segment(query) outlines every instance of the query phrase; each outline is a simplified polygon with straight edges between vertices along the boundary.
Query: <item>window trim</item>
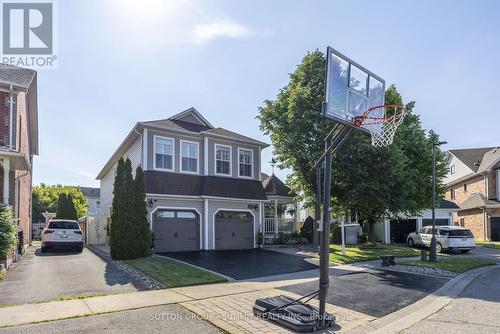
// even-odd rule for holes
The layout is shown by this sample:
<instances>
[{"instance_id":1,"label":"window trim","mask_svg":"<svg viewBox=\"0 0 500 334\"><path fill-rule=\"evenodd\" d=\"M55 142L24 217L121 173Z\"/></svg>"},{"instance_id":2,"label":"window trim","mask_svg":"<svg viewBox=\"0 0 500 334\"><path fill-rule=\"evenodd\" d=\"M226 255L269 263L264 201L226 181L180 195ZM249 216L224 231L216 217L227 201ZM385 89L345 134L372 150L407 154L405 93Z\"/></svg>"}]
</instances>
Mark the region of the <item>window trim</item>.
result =
<instances>
[{"instance_id":1,"label":"window trim","mask_svg":"<svg viewBox=\"0 0 500 334\"><path fill-rule=\"evenodd\" d=\"M455 188L451 188L450 191L450 198L453 200L457 199L456 198L456 190Z\"/></svg>"},{"instance_id":2,"label":"window trim","mask_svg":"<svg viewBox=\"0 0 500 334\"><path fill-rule=\"evenodd\" d=\"M215 143L214 146L214 175L225 176L231 176L233 175L232 170L232 146L228 145L221 144ZM229 148L229 172L228 174L222 173L218 173L217 170L217 147L220 147Z\"/></svg>"},{"instance_id":3,"label":"window trim","mask_svg":"<svg viewBox=\"0 0 500 334\"><path fill-rule=\"evenodd\" d=\"M450 168L450 175L454 175L456 171L455 165L451 165Z\"/></svg>"},{"instance_id":4,"label":"window trim","mask_svg":"<svg viewBox=\"0 0 500 334\"><path fill-rule=\"evenodd\" d=\"M238 175L240 178L253 179L254 177L254 150L240 147L238 147ZM239 158L240 156L240 151L242 151L242 150L251 152L252 159L251 170L251 176L245 176L240 174L240 167L241 163Z\"/></svg>"},{"instance_id":5,"label":"window trim","mask_svg":"<svg viewBox=\"0 0 500 334\"><path fill-rule=\"evenodd\" d=\"M174 138L157 135L153 135L153 166L154 170L164 171L168 171L173 172L175 169L175 140ZM156 162L156 140L157 138L171 140L173 144L172 151L172 168L170 169L157 167Z\"/></svg>"},{"instance_id":6,"label":"window trim","mask_svg":"<svg viewBox=\"0 0 500 334\"><path fill-rule=\"evenodd\" d=\"M191 174L199 174L200 168L200 147L199 142L187 140L180 140L179 153L179 158L180 162L179 167L179 171L180 173ZM194 144L196 145L197 149L196 159L197 161L196 168L196 172L190 171L184 171L183 169L183 165L182 161L183 157L182 152L182 147L183 143ZM190 156L185 158L190 158L191 160Z\"/></svg>"}]
</instances>

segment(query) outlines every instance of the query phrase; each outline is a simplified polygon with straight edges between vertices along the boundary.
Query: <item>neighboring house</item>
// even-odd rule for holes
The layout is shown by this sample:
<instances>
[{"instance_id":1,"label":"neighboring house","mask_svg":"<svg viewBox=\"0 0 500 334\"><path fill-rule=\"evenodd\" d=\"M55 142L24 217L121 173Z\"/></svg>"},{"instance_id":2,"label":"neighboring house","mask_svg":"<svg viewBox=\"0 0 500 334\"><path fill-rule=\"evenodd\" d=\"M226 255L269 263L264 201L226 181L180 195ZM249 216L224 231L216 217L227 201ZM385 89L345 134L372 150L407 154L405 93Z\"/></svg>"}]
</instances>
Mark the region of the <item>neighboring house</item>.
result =
<instances>
[{"instance_id":1,"label":"neighboring house","mask_svg":"<svg viewBox=\"0 0 500 334\"><path fill-rule=\"evenodd\" d=\"M455 224L469 228L477 240L500 241L500 147L487 147L485 148L461 149L447 151L448 167L448 173L445 180L447 188L446 199L452 201L460 206L460 210L456 213Z\"/></svg>"},{"instance_id":2,"label":"neighboring house","mask_svg":"<svg viewBox=\"0 0 500 334\"><path fill-rule=\"evenodd\" d=\"M37 93L37 76L35 71L11 66L0 65L0 202L12 206L18 230L18 238L22 235L24 247L31 243L31 200L33 155L38 154L38 126ZM0 261L9 264L17 258L17 252Z\"/></svg>"},{"instance_id":3,"label":"neighboring house","mask_svg":"<svg viewBox=\"0 0 500 334\"><path fill-rule=\"evenodd\" d=\"M261 163L261 150L269 146L265 143L219 127L213 127L194 107L166 119L137 123L97 176L101 183L99 219L101 223L108 223L111 211L113 184L117 162L122 157L131 159L133 170L139 165L143 166L149 219L155 239L155 252L224 249L249 249L257 246L257 232L262 231L265 203L270 203L262 182Z\"/></svg>"},{"instance_id":4,"label":"neighboring house","mask_svg":"<svg viewBox=\"0 0 500 334\"><path fill-rule=\"evenodd\" d=\"M93 217L97 216L98 212L100 208L100 189L98 188L84 187L79 187L82 192L84 197L86 197L88 202L87 215Z\"/></svg>"}]
</instances>

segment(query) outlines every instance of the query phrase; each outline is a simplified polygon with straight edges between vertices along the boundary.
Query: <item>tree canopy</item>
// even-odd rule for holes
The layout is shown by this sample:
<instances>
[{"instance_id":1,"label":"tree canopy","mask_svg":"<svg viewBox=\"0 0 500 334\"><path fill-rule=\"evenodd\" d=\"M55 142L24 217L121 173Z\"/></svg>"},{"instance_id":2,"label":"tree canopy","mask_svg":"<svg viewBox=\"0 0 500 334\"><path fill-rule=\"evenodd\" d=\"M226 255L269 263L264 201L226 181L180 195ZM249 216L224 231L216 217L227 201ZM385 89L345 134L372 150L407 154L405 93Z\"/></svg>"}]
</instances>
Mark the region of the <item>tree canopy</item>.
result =
<instances>
[{"instance_id":1,"label":"tree canopy","mask_svg":"<svg viewBox=\"0 0 500 334\"><path fill-rule=\"evenodd\" d=\"M384 216L389 217L398 214L414 214L431 206L432 143L438 141L438 135L433 132L426 133L422 128L419 116L412 113L415 102L405 104L409 113L398 130L392 145L382 148L374 148L371 144L369 136L355 130L333 158L332 191L332 205L336 210L344 212L355 212L361 221L369 223L373 232L373 224ZM316 188L316 172L313 166L324 150L324 140L334 123L324 119L320 112L324 94L324 79L325 57L319 50L307 54L294 73L290 74L290 82L280 90L276 99L264 101L264 106L259 109L260 128L266 134L270 136L274 147L274 153L281 168L291 168L292 172L287 179L287 183L300 198L310 204L315 202ZM446 166L443 153L437 150L436 160L437 190L437 199L441 198L444 193L444 187L442 180L446 173ZM403 104L403 99L392 84L386 91L386 104Z\"/></svg>"},{"instance_id":2,"label":"tree canopy","mask_svg":"<svg viewBox=\"0 0 500 334\"><path fill-rule=\"evenodd\" d=\"M42 183L38 186L34 186L32 192L33 196L32 215L33 222L36 222L44 218L42 214L46 211L56 213L58 209L58 204L59 196L63 193L67 195L70 194L72 197L74 206L76 211L76 215L78 218L84 216L87 212L88 202L78 186L48 185Z\"/></svg>"}]
</instances>

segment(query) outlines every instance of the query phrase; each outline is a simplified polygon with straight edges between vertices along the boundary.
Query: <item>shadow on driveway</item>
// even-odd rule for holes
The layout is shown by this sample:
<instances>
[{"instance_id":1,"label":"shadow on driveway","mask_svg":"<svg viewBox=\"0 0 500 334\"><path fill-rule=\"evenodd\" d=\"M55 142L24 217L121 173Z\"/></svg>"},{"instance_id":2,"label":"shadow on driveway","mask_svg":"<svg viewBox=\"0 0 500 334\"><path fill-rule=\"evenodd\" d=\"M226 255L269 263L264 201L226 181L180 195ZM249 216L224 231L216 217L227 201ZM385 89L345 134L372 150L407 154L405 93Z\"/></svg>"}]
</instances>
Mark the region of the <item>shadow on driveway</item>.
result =
<instances>
[{"instance_id":1,"label":"shadow on driveway","mask_svg":"<svg viewBox=\"0 0 500 334\"><path fill-rule=\"evenodd\" d=\"M328 303L353 310L376 317L381 317L413 303L431 293L448 281L447 279L392 271L381 271L364 272L354 273L330 278L330 287L327 299ZM296 293L300 295L304 295L318 290L318 281L310 282L286 286L279 289Z\"/></svg>"},{"instance_id":2,"label":"shadow on driveway","mask_svg":"<svg viewBox=\"0 0 500 334\"><path fill-rule=\"evenodd\" d=\"M297 256L259 249L254 249L250 250L230 250L208 251L189 252L159 253L159 255L164 255L182 261L228 276L237 280L249 279L283 274L315 269L318 267L308 262L303 258Z\"/></svg>"}]
</instances>

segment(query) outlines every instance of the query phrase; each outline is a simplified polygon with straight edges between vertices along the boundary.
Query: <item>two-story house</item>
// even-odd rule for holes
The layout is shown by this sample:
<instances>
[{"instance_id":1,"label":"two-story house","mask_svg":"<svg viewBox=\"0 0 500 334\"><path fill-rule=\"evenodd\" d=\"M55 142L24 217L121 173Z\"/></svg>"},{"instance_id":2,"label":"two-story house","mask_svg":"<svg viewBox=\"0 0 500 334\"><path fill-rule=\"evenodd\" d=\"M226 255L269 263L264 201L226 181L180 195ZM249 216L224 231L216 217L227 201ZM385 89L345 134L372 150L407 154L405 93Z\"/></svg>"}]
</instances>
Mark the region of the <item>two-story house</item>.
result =
<instances>
[{"instance_id":1,"label":"two-story house","mask_svg":"<svg viewBox=\"0 0 500 334\"><path fill-rule=\"evenodd\" d=\"M38 154L37 79L36 71L10 66L0 65L0 202L12 207L18 231L18 237L23 240L24 247L31 242L31 200L33 155ZM16 252L0 260L8 265L16 258Z\"/></svg>"},{"instance_id":2,"label":"two-story house","mask_svg":"<svg viewBox=\"0 0 500 334\"><path fill-rule=\"evenodd\" d=\"M447 151L448 167L448 173L445 180L447 187L446 199L454 202L460 206L460 210L456 213L455 224L469 228L477 240L500 241L500 147L487 147L485 148L461 149Z\"/></svg>"},{"instance_id":3,"label":"two-story house","mask_svg":"<svg viewBox=\"0 0 500 334\"><path fill-rule=\"evenodd\" d=\"M155 252L234 249L249 249L257 246L257 232L261 229L263 222L264 203L268 200L262 183L261 164L261 152L268 144L210 124L197 110L192 108L166 119L137 123L100 172L97 177L101 185L100 201L101 205L99 216L100 223L109 219L112 201L113 183L117 161L122 157L131 159L133 170L141 164L144 172L149 221L154 235Z\"/></svg>"}]
</instances>

